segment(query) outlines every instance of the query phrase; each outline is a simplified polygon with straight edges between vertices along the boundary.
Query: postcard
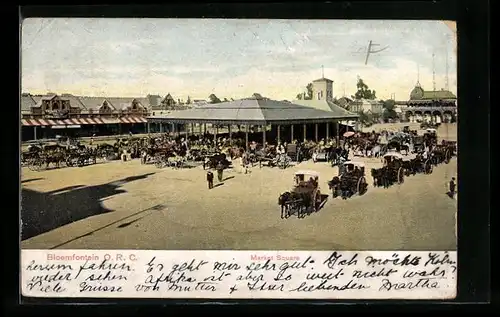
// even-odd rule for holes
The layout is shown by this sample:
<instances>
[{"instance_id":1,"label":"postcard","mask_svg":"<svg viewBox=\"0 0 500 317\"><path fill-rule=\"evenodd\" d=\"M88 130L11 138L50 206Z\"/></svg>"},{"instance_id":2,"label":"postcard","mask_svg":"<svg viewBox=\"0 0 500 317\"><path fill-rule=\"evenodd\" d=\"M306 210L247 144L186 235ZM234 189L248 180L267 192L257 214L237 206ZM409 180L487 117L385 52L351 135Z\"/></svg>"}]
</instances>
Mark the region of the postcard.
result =
<instances>
[{"instance_id":1,"label":"postcard","mask_svg":"<svg viewBox=\"0 0 500 317\"><path fill-rule=\"evenodd\" d=\"M455 21L333 20L88 18L29 18L22 21L20 123L21 195L20 199L21 255L21 290L24 297L75 298L325 299L454 299L457 292L457 116L457 42Z\"/></svg>"}]
</instances>

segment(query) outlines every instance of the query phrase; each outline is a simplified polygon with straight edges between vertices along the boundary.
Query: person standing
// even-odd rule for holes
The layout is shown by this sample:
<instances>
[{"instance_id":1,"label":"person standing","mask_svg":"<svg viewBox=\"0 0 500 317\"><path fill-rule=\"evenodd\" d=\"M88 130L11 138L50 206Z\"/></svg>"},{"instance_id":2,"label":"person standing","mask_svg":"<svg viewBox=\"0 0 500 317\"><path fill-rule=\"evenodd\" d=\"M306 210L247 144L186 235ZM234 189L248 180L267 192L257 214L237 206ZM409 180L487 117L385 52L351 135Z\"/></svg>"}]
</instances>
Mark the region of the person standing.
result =
<instances>
[{"instance_id":1,"label":"person standing","mask_svg":"<svg viewBox=\"0 0 500 317\"><path fill-rule=\"evenodd\" d=\"M213 181L214 177L213 173L209 170L207 171L207 175L206 177L208 185L208 189L212 189L213 187Z\"/></svg>"},{"instance_id":2,"label":"person standing","mask_svg":"<svg viewBox=\"0 0 500 317\"><path fill-rule=\"evenodd\" d=\"M216 166L217 173L218 177L218 181L221 182L223 181L223 173L224 167L221 161L219 161Z\"/></svg>"},{"instance_id":3,"label":"person standing","mask_svg":"<svg viewBox=\"0 0 500 317\"><path fill-rule=\"evenodd\" d=\"M449 183L449 192L450 198L454 198L455 196L456 190L456 186L455 177L452 177L451 181Z\"/></svg>"}]
</instances>

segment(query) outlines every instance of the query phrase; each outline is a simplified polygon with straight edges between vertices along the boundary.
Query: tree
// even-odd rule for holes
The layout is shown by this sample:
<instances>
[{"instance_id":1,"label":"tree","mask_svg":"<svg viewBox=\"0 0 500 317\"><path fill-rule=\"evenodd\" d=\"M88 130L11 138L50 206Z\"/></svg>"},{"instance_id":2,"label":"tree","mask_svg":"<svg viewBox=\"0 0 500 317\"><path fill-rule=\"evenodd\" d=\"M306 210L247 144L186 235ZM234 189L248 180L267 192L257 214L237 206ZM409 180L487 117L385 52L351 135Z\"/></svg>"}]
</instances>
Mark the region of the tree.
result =
<instances>
[{"instance_id":1,"label":"tree","mask_svg":"<svg viewBox=\"0 0 500 317\"><path fill-rule=\"evenodd\" d=\"M359 120L364 126L368 127L372 125L374 121L373 115L370 113L366 113L368 112L361 111L359 114Z\"/></svg>"},{"instance_id":2,"label":"tree","mask_svg":"<svg viewBox=\"0 0 500 317\"><path fill-rule=\"evenodd\" d=\"M354 96L351 97L354 99L365 99L372 100L376 99L376 92L375 90L371 91L367 85L366 85L362 79L358 77L357 88L357 90Z\"/></svg>"},{"instance_id":3,"label":"tree","mask_svg":"<svg viewBox=\"0 0 500 317\"><path fill-rule=\"evenodd\" d=\"M226 98L225 97L223 101L225 102L229 102L230 101Z\"/></svg>"},{"instance_id":4,"label":"tree","mask_svg":"<svg viewBox=\"0 0 500 317\"><path fill-rule=\"evenodd\" d=\"M308 83L306 87L306 91L307 91L305 95L302 93L297 94L296 99L301 100L312 100L313 94L313 85L312 83Z\"/></svg>"},{"instance_id":5,"label":"tree","mask_svg":"<svg viewBox=\"0 0 500 317\"><path fill-rule=\"evenodd\" d=\"M307 91L307 95L305 99L306 100L312 100L313 96L313 85L314 84L310 83L306 86Z\"/></svg>"},{"instance_id":6,"label":"tree","mask_svg":"<svg viewBox=\"0 0 500 317\"><path fill-rule=\"evenodd\" d=\"M190 96L188 96L186 103L187 104L191 104L192 102Z\"/></svg>"},{"instance_id":7,"label":"tree","mask_svg":"<svg viewBox=\"0 0 500 317\"><path fill-rule=\"evenodd\" d=\"M383 102L383 104L384 111L383 112L383 117L384 121L387 121L389 119L395 119L399 116L398 115L395 110L395 108L396 104L394 100L390 99Z\"/></svg>"},{"instance_id":8,"label":"tree","mask_svg":"<svg viewBox=\"0 0 500 317\"><path fill-rule=\"evenodd\" d=\"M211 94L209 97L209 103L213 104L218 103L222 102L221 101L215 94Z\"/></svg>"}]
</instances>

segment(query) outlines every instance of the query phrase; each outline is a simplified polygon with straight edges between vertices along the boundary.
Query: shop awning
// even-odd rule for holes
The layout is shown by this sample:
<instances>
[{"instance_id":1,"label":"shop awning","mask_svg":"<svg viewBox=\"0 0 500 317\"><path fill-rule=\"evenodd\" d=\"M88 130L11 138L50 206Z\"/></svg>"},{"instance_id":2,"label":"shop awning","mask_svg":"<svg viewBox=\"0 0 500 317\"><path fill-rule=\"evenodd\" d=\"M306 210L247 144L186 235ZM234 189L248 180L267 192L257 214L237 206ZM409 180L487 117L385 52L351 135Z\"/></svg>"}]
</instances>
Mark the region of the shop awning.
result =
<instances>
[{"instance_id":1,"label":"shop awning","mask_svg":"<svg viewBox=\"0 0 500 317\"><path fill-rule=\"evenodd\" d=\"M120 118L74 118L61 120L43 119L21 119L21 126L71 126L92 125L115 124L123 123L124 124L130 124L145 123L147 122L146 118L138 117L124 117Z\"/></svg>"}]
</instances>

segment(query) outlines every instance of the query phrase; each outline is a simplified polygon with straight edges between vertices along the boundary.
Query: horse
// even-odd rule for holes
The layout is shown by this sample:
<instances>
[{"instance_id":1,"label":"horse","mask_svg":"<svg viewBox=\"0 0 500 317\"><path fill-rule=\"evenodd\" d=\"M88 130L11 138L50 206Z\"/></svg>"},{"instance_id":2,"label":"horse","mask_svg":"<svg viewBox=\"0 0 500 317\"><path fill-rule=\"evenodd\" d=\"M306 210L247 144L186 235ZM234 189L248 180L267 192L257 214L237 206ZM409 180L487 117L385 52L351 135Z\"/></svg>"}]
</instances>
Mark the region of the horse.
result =
<instances>
[{"instance_id":1,"label":"horse","mask_svg":"<svg viewBox=\"0 0 500 317\"><path fill-rule=\"evenodd\" d=\"M46 165L46 169L48 169L50 164L50 163L54 163L57 169L58 168L60 167L60 163L65 161L65 154L62 152L56 151L58 152L54 152L45 156L44 161Z\"/></svg>"},{"instance_id":2,"label":"horse","mask_svg":"<svg viewBox=\"0 0 500 317\"><path fill-rule=\"evenodd\" d=\"M279 196L278 202L278 206L279 204L281 208L281 219L288 218L290 215L290 207L288 204L288 203L291 199L291 193L289 192L285 192Z\"/></svg>"},{"instance_id":3,"label":"horse","mask_svg":"<svg viewBox=\"0 0 500 317\"><path fill-rule=\"evenodd\" d=\"M332 190L332 194L333 198L334 198L338 196L338 192L340 184L340 178L337 176L336 176L331 179L333 180L328 181L328 185L330 190Z\"/></svg>"},{"instance_id":4,"label":"horse","mask_svg":"<svg viewBox=\"0 0 500 317\"><path fill-rule=\"evenodd\" d=\"M378 187L383 186L384 188L388 188L389 186L389 181L387 173L387 169L383 167L383 168L376 169L372 168L371 171L371 175L373 178L373 182L374 186Z\"/></svg>"}]
</instances>

